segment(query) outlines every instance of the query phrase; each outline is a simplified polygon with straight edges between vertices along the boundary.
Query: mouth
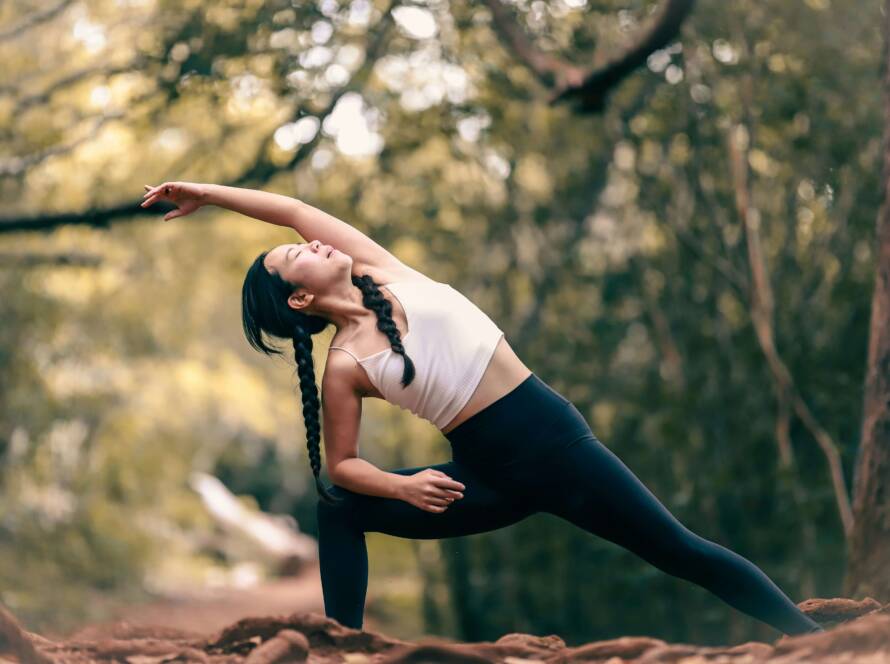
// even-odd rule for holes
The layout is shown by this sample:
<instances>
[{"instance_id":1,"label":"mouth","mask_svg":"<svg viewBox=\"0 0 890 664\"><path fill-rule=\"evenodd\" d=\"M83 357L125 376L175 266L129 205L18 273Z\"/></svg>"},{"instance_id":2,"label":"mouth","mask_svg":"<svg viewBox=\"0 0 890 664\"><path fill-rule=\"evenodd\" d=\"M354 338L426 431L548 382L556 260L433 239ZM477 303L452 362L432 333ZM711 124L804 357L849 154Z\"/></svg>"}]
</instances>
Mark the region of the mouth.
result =
<instances>
[{"instance_id":1,"label":"mouth","mask_svg":"<svg viewBox=\"0 0 890 664\"><path fill-rule=\"evenodd\" d=\"M328 253L327 255L328 259L336 249L335 249L332 247Z\"/></svg>"}]
</instances>

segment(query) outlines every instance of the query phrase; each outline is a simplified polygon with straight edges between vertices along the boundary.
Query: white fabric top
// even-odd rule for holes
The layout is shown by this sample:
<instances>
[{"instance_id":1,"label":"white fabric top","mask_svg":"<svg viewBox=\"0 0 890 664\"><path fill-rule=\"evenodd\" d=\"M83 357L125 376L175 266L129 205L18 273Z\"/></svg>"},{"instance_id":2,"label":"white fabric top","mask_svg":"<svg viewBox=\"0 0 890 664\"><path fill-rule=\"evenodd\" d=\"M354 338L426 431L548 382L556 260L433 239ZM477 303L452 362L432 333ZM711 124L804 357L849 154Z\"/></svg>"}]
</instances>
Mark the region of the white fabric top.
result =
<instances>
[{"instance_id":1,"label":"white fabric top","mask_svg":"<svg viewBox=\"0 0 890 664\"><path fill-rule=\"evenodd\" d=\"M349 353L364 368L371 382L386 400L431 422L441 430L451 421L469 400L482 377L504 332L480 309L460 292L446 283L424 280L410 280L382 285L402 304L407 320L407 331L401 339L406 352L414 364L415 374L413 381L405 388L401 384L404 362L402 356L388 348L363 358L340 346L329 346Z\"/></svg>"}]
</instances>

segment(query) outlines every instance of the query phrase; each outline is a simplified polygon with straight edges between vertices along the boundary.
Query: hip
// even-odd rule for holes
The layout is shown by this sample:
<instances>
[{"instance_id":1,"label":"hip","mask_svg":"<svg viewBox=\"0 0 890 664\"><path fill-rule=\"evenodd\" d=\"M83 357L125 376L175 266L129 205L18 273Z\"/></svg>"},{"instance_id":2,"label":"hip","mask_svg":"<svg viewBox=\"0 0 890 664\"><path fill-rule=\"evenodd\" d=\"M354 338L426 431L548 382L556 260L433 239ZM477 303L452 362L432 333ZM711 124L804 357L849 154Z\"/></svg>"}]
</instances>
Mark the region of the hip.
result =
<instances>
[{"instance_id":1,"label":"hip","mask_svg":"<svg viewBox=\"0 0 890 664\"><path fill-rule=\"evenodd\" d=\"M547 384L533 372L510 391L444 434L451 446L454 461L467 466L492 479L512 480L533 478L540 467L555 459L561 451L580 439L593 435L588 423L572 402Z\"/></svg>"}]
</instances>

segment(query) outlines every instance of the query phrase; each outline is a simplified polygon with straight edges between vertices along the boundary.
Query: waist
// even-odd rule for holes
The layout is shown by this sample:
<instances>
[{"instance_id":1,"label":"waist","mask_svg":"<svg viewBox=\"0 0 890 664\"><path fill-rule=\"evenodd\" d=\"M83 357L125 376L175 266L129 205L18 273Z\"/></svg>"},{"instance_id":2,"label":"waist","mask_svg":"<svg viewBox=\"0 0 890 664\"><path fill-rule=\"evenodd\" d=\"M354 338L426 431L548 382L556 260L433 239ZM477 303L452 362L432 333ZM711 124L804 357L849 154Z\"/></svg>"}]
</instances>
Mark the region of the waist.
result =
<instances>
[{"instance_id":1,"label":"waist","mask_svg":"<svg viewBox=\"0 0 890 664\"><path fill-rule=\"evenodd\" d=\"M443 435L450 443L455 461L469 464L488 461L499 457L523 457L530 458L590 433L588 423L570 401L532 372L528 377L512 390L473 415Z\"/></svg>"},{"instance_id":2,"label":"waist","mask_svg":"<svg viewBox=\"0 0 890 664\"><path fill-rule=\"evenodd\" d=\"M445 426L440 428L442 433L446 434L495 401L505 395L505 388L510 391L530 375L531 371L515 354L503 334L478 384L468 400L458 413Z\"/></svg>"}]
</instances>

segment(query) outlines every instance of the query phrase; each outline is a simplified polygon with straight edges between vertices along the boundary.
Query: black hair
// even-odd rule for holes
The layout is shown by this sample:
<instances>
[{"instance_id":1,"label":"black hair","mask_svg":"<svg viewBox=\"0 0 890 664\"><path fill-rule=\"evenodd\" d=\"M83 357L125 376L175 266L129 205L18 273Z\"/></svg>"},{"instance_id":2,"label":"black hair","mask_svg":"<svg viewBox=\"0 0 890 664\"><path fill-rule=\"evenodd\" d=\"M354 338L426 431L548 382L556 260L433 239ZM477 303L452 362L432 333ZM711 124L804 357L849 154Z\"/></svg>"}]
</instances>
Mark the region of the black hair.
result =
<instances>
[{"instance_id":1,"label":"black hair","mask_svg":"<svg viewBox=\"0 0 890 664\"><path fill-rule=\"evenodd\" d=\"M321 482L319 396L315 378L312 337L333 323L325 317L296 310L288 305L287 299L300 285L286 281L277 273L270 273L263 264L268 251L263 251L254 261L247 271L242 288L242 323L247 340L253 348L268 355L283 354L279 349L264 342L263 333L280 338L292 339L297 372L299 376L309 458L319 498L330 504L339 502ZM392 305L382 294L377 283L368 275L351 276L352 283L361 290L363 305L377 314L377 327L390 340L392 351L403 356L404 366L401 382L404 388L413 381L415 374L414 365L401 343L401 336L392 318Z\"/></svg>"}]
</instances>

